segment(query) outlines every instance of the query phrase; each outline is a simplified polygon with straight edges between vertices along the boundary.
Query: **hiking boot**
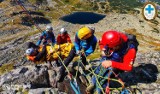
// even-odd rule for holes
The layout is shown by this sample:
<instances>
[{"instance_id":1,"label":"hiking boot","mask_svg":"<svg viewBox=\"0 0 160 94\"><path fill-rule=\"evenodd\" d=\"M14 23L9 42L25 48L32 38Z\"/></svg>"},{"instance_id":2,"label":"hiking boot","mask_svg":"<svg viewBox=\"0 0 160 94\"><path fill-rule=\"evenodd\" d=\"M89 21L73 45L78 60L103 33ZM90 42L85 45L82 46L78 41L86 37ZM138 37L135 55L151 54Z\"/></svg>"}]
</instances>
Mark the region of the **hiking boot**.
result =
<instances>
[{"instance_id":1,"label":"hiking boot","mask_svg":"<svg viewBox=\"0 0 160 94\"><path fill-rule=\"evenodd\" d=\"M77 66L73 68L75 69L75 70L80 72L82 75L84 73L83 69L81 68L83 67Z\"/></svg>"},{"instance_id":2,"label":"hiking boot","mask_svg":"<svg viewBox=\"0 0 160 94\"><path fill-rule=\"evenodd\" d=\"M94 86L94 84L92 83L86 88L86 92L89 93L93 90Z\"/></svg>"},{"instance_id":3,"label":"hiking boot","mask_svg":"<svg viewBox=\"0 0 160 94\"><path fill-rule=\"evenodd\" d=\"M82 75L80 75L79 78L83 84L87 86L87 82L86 78Z\"/></svg>"}]
</instances>

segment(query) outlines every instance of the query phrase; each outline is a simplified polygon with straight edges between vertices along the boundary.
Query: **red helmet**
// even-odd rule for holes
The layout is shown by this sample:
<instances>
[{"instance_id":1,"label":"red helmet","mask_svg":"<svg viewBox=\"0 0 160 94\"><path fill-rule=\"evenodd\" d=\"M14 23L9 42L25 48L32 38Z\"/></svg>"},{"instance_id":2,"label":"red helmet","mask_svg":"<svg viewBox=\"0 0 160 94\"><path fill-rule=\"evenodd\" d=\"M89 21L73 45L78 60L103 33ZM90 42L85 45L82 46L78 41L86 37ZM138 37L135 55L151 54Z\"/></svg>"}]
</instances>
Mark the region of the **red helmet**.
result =
<instances>
[{"instance_id":1,"label":"red helmet","mask_svg":"<svg viewBox=\"0 0 160 94\"><path fill-rule=\"evenodd\" d=\"M102 36L102 41L103 45L108 46L110 48L112 48L121 44L122 42L121 36L119 32L112 30L108 30L110 31L106 31Z\"/></svg>"}]
</instances>

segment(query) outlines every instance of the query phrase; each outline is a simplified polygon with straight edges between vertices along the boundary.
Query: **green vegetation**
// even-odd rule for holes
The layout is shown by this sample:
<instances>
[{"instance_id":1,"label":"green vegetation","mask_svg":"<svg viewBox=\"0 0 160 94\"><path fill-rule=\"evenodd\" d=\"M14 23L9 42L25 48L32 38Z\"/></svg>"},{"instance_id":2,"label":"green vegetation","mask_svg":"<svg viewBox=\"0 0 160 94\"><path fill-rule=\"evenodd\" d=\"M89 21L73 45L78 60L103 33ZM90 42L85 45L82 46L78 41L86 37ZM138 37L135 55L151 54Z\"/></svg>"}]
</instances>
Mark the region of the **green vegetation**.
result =
<instances>
[{"instance_id":1,"label":"green vegetation","mask_svg":"<svg viewBox=\"0 0 160 94\"><path fill-rule=\"evenodd\" d=\"M7 64L3 64L0 68L0 75L1 75L12 70L13 68L14 63L11 63Z\"/></svg>"},{"instance_id":2,"label":"green vegetation","mask_svg":"<svg viewBox=\"0 0 160 94\"><path fill-rule=\"evenodd\" d=\"M117 11L115 12L126 13L129 11L135 11L134 8L141 7L143 6L143 4L139 2L136 1L138 0L108 0L110 3L111 9L112 11L115 10Z\"/></svg>"},{"instance_id":3,"label":"green vegetation","mask_svg":"<svg viewBox=\"0 0 160 94\"><path fill-rule=\"evenodd\" d=\"M46 5L46 0L27 0L30 2L28 3L35 4L41 4L45 3Z\"/></svg>"},{"instance_id":4,"label":"green vegetation","mask_svg":"<svg viewBox=\"0 0 160 94\"><path fill-rule=\"evenodd\" d=\"M4 91L3 90L1 86L0 88L0 92Z\"/></svg>"},{"instance_id":5,"label":"green vegetation","mask_svg":"<svg viewBox=\"0 0 160 94\"><path fill-rule=\"evenodd\" d=\"M126 29L128 30L123 30L126 32L130 34L132 34L136 35L137 38L139 42L142 41L143 41L143 44L140 43L140 46L143 47L148 47L153 46L154 48L153 49L157 51L160 51L160 43L158 43L160 40L158 39L152 38L154 37L146 36L136 31L138 30L135 29Z\"/></svg>"},{"instance_id":6,"label":"green vegetation","mask_svg":"<svg viewBox=\"0 0 160 94\"><path fill-rule=\"evenodd\" d=\"M160 32L157 28L153 28L154 29L150 31L157 33L160 33Z\"/></svg>"},{"instance_id":7,"label":"green vegetation","mask_svg":"<svg viewBox=\"0 0 160 94\"><path fill-rule=\"evenodd\" d=\"M154 19L150 21L152 23L156 25L158 25L160 23L156 20Z\"/></svg>"},{"instance_id":8,"label":"green vegetation","mask_svg":"<svg viewBox=\"0 0 160 94\"><path fill-rule=\"evenodd\" d=\"M93 60L100 57L101 53L99 52L94 52L93 54L89 55L87 59L92 60Z\"/></svg>"}]
</instances>

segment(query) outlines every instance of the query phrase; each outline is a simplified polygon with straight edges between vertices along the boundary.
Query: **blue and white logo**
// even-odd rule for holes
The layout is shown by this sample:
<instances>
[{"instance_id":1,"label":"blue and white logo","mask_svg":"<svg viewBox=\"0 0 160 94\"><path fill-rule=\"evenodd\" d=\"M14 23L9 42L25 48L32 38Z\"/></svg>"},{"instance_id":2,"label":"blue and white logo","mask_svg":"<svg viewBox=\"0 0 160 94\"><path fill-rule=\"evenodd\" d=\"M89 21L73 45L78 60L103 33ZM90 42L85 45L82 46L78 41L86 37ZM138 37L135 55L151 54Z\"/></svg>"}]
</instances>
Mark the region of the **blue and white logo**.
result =
<instances>
[{"instance_id":1,"label":"blue and white logo","mask_svg":"<svg viewBox=\"0 0 160 94\"><path fill-rule=\"evenodd\" d=\"M143 17L144 15L145 19L150 20L154 19L157 15L157 11L155 5L153 3L149 2L147 2L144 7L143 10Z\"/></svg>"}]
</instances>

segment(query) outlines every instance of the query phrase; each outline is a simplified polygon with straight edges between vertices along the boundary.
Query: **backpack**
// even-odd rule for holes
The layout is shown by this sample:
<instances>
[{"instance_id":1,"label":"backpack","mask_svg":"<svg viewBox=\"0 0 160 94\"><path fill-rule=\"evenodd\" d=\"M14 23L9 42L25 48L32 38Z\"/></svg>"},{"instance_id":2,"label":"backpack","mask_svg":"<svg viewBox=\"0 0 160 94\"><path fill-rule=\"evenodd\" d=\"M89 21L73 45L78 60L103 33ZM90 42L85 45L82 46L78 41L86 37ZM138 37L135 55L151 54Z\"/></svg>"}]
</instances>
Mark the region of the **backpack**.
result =
<instances>
[{"instance_id":1,"label":"backpack","mask_svg":"<svg viewBox=\"0 0 160 94\"><path fill-rule=\"evenodd\" d=\"M128 38L128 44L127 42L128 46L128 50L130 45L130 44L134 44L136 50L137 52L139 43L135 35L131 34L126 34L126 35Z\"/></svg>"}]
</instances>

